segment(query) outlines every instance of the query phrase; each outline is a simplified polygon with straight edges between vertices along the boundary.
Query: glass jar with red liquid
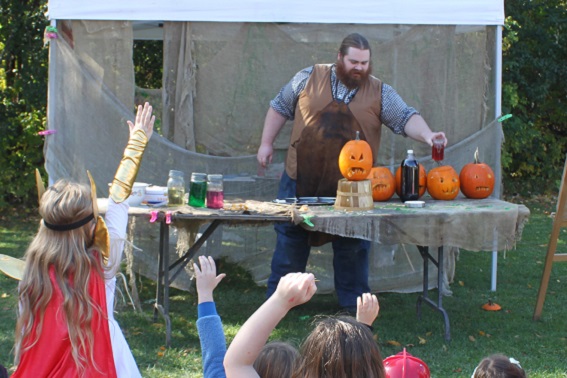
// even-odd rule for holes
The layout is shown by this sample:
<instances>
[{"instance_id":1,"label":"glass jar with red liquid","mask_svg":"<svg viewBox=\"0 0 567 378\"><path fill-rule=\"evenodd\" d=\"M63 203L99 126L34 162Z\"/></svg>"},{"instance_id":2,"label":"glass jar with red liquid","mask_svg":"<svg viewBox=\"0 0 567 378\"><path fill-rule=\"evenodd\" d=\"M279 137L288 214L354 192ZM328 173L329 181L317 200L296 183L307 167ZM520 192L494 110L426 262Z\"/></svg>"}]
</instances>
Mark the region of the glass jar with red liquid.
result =
<instances>
[{"instance_id":1,"label":"glass jar with red liquid","mask_svg":"<svg viewBox=\"0 0 567 378\"><path fill-rule=\"evenodd\" d=\"M207 189L206 204L207 208L215 209L219 209L223 208L224 202L223 179L222 174L209 174L207 177Z\"/></svg>"},{"instance_id":2,"label":"glass jar with red liquid","mask_svg":"<svg viewBox=\"0 0 567 378\"><path fill-rule=\"evenodd\" d=\"M439 136L433 139L432 150L432 158L434 161L439 162L443 160L444 158L444 147L445 140L444 138Z\"/></svg>"}]
</instances>

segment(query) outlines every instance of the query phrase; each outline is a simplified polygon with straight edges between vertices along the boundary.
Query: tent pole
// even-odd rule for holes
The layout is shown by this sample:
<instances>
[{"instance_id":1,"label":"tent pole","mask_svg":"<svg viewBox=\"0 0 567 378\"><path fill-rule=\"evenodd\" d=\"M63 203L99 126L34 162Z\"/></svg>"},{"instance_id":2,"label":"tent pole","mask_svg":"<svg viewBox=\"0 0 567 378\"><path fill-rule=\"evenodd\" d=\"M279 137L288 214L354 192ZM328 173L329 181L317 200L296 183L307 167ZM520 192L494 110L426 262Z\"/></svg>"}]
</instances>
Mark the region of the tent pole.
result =
<instances>
[{"instance_id":1,"label":"tent pole","mask_svg":"<svg viewBox=\"0 0 567 378\"><path fill-rule=\"evenodd\" d=\"M47 109L47 122L46 129L53 129L55 124L55 111L56 85L58 81L56 79L57 53L55 45L57 42L57 38L55 38L50 40L49 44L48 65L48 76ZM49 186L53 185L53 180L48 168L47 159L45 159L45 168L47 172ZM44 157L47 158L49 145L49 138L44 138ZM51 18L50 22L50 26L55 27L57 26L57 20Z\"/></svg>"},{"instance_id":2,"label":"tent pole","mask_svg":"<svg viewBox=\"0 0 567 378\"><path fill-rule=\"evenodd\" d=\"M502 97L502 26L498 25L496 28L495 49L496 49L495 56L496 60L495 79L495 113L496 117L501 117ZM498 252L495 248L492 253L492 261L491 284L491 291L496 291L497 281L497 272ZM501 198L501 183L502 179L501 166L501 151L499 148L496 155L496 168L500 171L499 175L500 181L497 185L497 192ZM497 236L494 241L494 244L497 245Z\"/></svg>"}]
</instances>

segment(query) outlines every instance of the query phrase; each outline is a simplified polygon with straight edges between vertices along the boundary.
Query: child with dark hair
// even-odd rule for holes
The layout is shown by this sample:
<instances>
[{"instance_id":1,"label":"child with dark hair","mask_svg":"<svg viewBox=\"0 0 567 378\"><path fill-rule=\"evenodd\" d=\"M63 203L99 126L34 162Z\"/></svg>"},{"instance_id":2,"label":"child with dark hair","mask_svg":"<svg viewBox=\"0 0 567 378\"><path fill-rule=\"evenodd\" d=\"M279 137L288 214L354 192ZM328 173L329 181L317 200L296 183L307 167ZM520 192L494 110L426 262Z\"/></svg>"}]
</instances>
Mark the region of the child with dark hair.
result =
<instances>
[{"instance_id":1,"label":"child with dark hair","mask_svg":"<svg viewBox=\"0 0 567 378\"><path fill-rule=\"evenodd\" d=\"M291 376L296 378L332 376L379 378L385 377L381 354L369 327L378 313L379 307L377 299L374 295L367 294L357 299L357 312L368 323L364 324L351 317L326 317L319 321L304 342L300 350L298 363ZM308 302L317 290L313 273L289 273L280 279L275 292L242 326L227 351L224 362L227 378L261 377L254 363L272 331L291 308Z\"/></svg>"},{"instance_id":2,"label":"child with dark hair","mask_svg":"<svg viewBox=\"0 0 567 378\"><path fill-rule=\"evenodd\" d=\"M471 377L472 378L526 378L527 375L520 365L520 363L516 360L503 354L496 353L484 358L475 369Z\"/></svg>"}]
</instances>

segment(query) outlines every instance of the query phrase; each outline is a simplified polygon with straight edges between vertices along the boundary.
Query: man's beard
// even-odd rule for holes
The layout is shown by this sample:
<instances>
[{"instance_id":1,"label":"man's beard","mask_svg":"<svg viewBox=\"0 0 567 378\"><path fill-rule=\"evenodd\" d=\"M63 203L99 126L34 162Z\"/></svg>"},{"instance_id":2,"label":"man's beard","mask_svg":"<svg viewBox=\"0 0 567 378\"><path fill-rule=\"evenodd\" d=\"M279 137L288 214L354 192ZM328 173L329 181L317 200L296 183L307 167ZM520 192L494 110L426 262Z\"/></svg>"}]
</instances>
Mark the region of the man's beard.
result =
<instances>
[{"instance_id":1,"label":"man's beard","mask_svg":"<svg viewBox=\"0 0 567 378\"><path fill-rule=\"evenodd\" d=\"M350 90L354 89L365 83L368 79L372 72L372 66L370 62L367 71L361 71L353 69L347 72L344 63L342 59L337 59L336 66L336 74L339 80Z\"/></svg>"}]
</instances>

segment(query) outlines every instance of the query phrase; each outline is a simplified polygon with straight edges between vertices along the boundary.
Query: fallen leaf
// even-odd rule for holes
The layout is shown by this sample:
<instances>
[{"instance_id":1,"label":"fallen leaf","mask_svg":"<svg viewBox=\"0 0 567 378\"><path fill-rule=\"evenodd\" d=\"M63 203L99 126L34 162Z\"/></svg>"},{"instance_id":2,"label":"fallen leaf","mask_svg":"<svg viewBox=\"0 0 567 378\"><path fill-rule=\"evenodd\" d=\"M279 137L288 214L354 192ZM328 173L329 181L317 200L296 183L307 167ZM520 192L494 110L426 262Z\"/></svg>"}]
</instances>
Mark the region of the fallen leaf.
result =
<instances>
[{"instance_id":1,"label":"fallen leaf","mask_svg":"<svg viewBox=\"0 0 567 378\"><path fill-rule=\"evenodd\" d=\"M163 357L164 356L164 352L159 352L157 353L158 357Z\"/></svg>"},{"instance_id":2,"label":"fallen leaf","mask_svg":"<svg viewBox=\"0 0 567 378\"><path fill-rule=\"evenodd\" d=\"M1 296L1 298L7 298L10 296L6 293L3 293Z\"/></svg>"},{"instance_id":3,"label":"fallen leaf","mask_svg":"<svg viewBox=\"0 0 567 378\"><path fill-rule=\"evenodd\" d=\"M394 346L402 346L400 345L402 344L397 341L393 340L389 340L388 339L387 344Z\"/></svg>"},{"instance_id":4,"label":"fallen leaf","mask_svg":"<svg viewBox=\"0 0 567 378\"><path fill-rule=\"evenodd\" d=\"M421 345L426 344L427 342L427 340L419 336L418 337L420 346Z\"/></svg>"},{"instance_id":5,"label":"fallen leaf","mask_svg":"<svg viewBox=\"0 0 567 378\"><path fill-rule=\"evenodd\" d=\"M460 286L464 286L464 282L462 281L458 281L458 282Z\"/></svg>"},{"instance_id":6,"label":"fallen leaf","mask_svg":"<svg viewBox=\"0 0 567 378\"><path fill-rule=\"evenodd\" d=\"M485 336L485 332L483 331L479 331L479 335L481 336Z\"/></svg>"},{"instance_id":7,"label":"fallen leaf","mask_svg":"<svg viewBox=\"0 0 567 378\"><path fill-rule=\"evenodd\" d=\"M470 335L468 337L471 342L476 342L476 340L474 336Z\"/></svg>"},{"instance_id":8,"label":"fallen leaf","mask_svg":"<svg viewBox=\"0 0 567 378\"><path fill-rule=\"evenodd\" d=\"M165 351L166 350L165 346L160 346L160 350Z\"/></svg>"},{"instance_id":9,"label":"fallen leaf","mask_svg":"<svg viewBox=\"0 0 567 378\"><path fill-rule=\"evenodd\" d=\"M426 333L426 336L431 336L432 334L432 332L430 331Z\"/></svg>"}]
</instances>

